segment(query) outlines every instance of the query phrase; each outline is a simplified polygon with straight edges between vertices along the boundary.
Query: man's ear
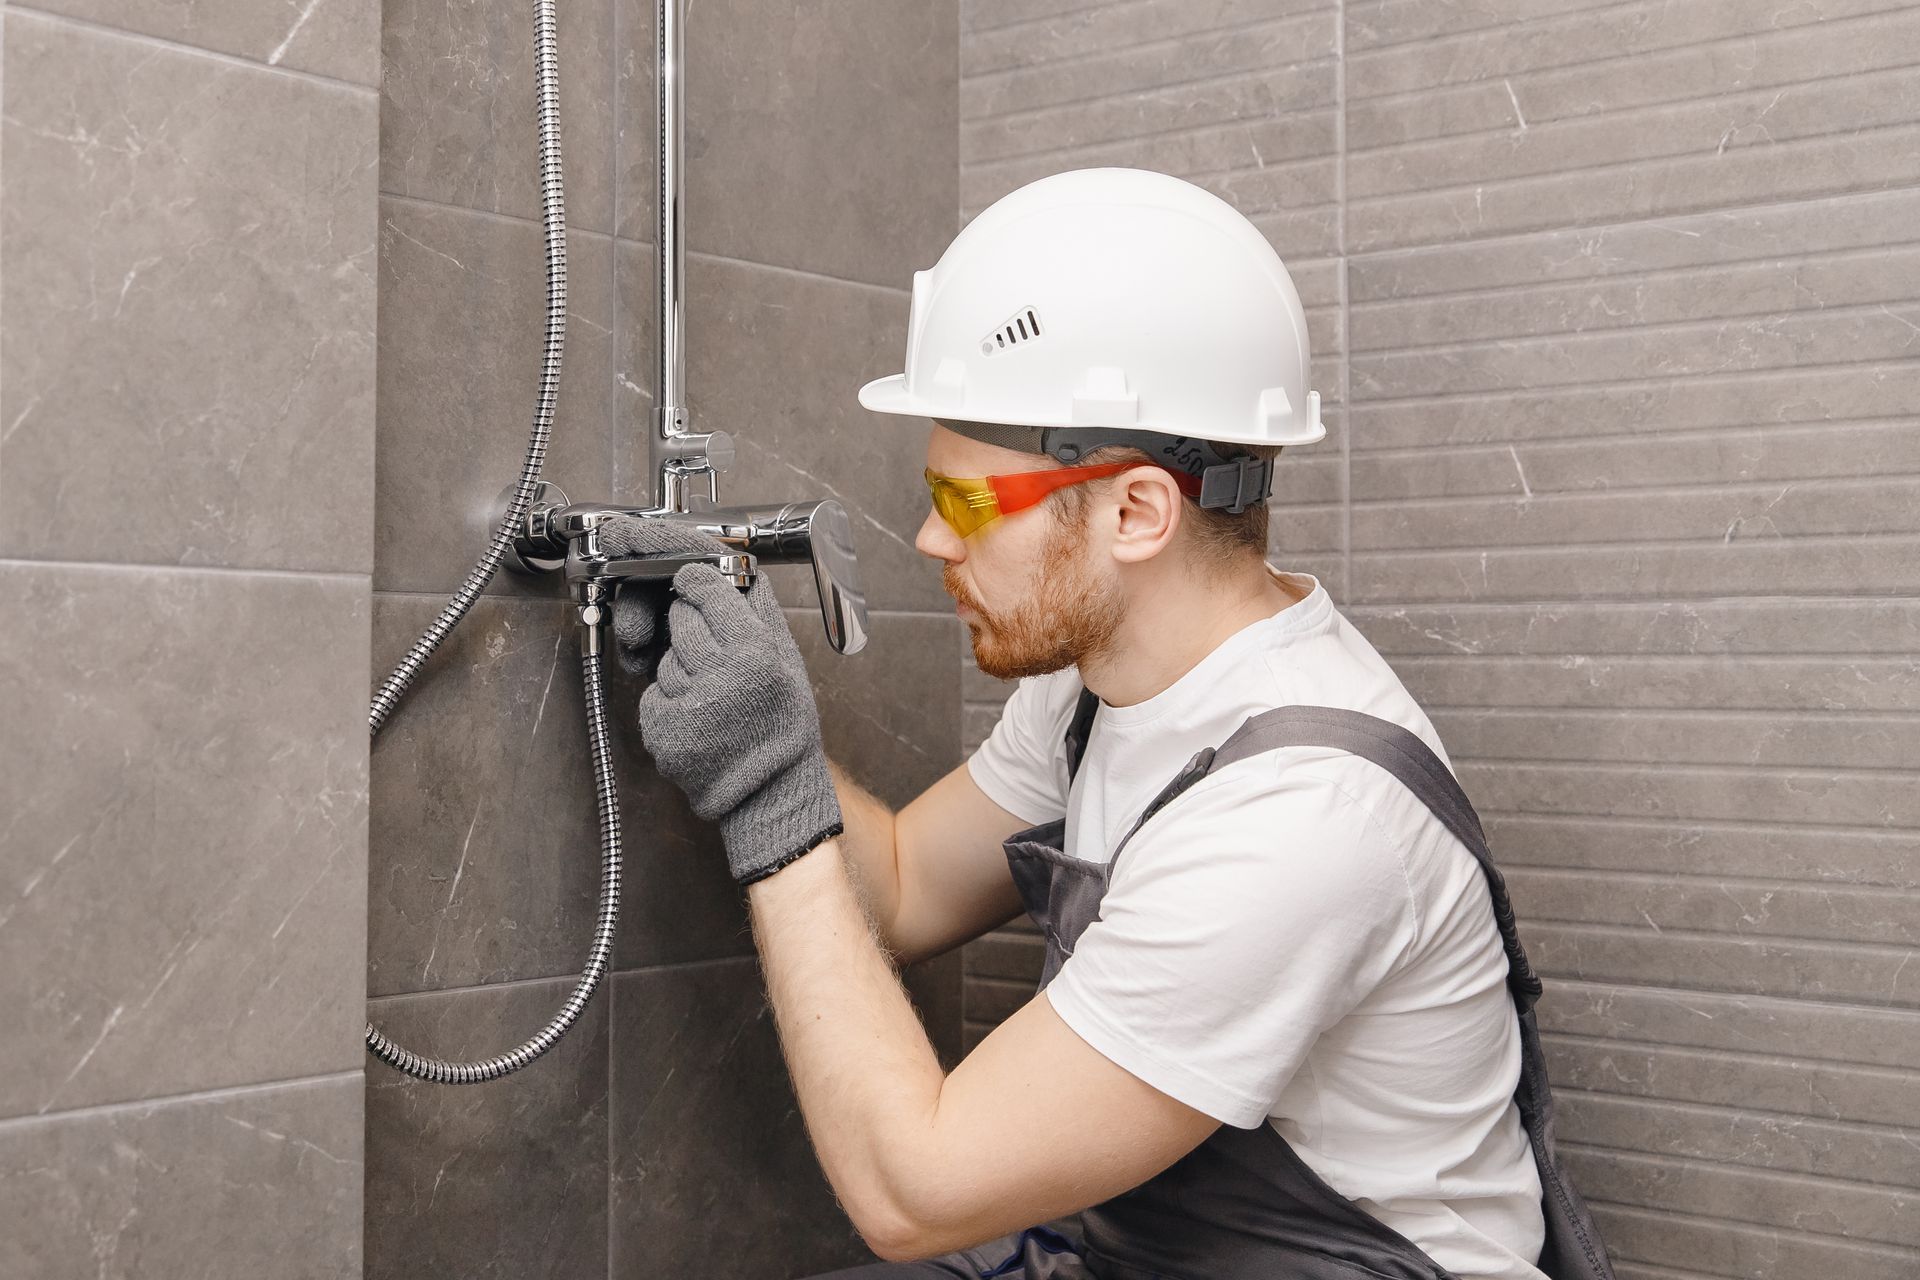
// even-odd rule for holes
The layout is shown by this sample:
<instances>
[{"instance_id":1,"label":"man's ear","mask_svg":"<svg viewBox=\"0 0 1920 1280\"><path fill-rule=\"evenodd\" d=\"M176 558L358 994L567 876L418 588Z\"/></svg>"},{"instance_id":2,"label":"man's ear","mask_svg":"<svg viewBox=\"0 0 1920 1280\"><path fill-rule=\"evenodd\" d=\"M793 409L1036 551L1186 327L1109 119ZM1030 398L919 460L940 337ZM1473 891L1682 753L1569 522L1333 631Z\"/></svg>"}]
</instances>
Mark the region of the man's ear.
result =
<instances>
[{"instance_id":1,"label":"man's ear","mask_svg":"<svg viewBox=\"0 0 1920 1280\"><path fill-rule=\"evenodd\" d=\"M1163 468L1145 464L1115 476L1111 484L1111 499L1113 503L1112 552L1115 559L1123 563L1142 563L1162 553L1177 537L1184 514L1182 494L1172 476Z\"/></svg>"}]
</instances>

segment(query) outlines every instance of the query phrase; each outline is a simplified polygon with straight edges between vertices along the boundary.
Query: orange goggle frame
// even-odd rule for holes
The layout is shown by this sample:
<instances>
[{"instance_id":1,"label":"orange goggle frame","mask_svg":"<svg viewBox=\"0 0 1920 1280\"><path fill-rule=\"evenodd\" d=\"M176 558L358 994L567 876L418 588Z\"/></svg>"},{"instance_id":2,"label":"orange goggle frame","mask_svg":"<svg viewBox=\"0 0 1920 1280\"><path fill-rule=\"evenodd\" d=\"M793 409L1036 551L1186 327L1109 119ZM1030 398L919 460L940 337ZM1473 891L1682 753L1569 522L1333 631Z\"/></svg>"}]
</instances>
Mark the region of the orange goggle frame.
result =
<instances>
[{"instance_id":1,"label":"orange goggle frame","mask_svg":"<svg viewBox=\"0 0 1920 1280\"><path fill-rule=\"evenodd\" d=\"M936 512L963 539L995 519L1035 505L1056 490L1153 463L1133 461L1048 469L975 478L948 477L928 469L924 472ZM1198 478L1165 466L1185 495L1198 497L1201 486Z\"/></svg>"}]
</instances>

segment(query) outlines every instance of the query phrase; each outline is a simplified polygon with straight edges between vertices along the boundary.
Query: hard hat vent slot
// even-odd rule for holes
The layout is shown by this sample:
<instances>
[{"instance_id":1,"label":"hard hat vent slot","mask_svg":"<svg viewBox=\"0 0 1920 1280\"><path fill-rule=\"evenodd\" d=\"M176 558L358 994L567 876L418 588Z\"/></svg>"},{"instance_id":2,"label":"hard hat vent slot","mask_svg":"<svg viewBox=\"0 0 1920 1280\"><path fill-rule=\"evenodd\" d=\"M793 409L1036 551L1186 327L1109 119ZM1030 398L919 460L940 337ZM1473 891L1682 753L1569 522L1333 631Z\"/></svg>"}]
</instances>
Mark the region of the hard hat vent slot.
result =
<instances>
[{"instance_id":1,"label":"hard hat vent slot","mask_svg":"<svg viewBox=\"0 0 1920 1280\"><path fill-rule=\"evenodd\" d=\"M1028 306L1015 314L981 342L982 354L989 355L1032 341L1041 336L1041 326L1036 310Z\"/></svg>"}]
</instances>

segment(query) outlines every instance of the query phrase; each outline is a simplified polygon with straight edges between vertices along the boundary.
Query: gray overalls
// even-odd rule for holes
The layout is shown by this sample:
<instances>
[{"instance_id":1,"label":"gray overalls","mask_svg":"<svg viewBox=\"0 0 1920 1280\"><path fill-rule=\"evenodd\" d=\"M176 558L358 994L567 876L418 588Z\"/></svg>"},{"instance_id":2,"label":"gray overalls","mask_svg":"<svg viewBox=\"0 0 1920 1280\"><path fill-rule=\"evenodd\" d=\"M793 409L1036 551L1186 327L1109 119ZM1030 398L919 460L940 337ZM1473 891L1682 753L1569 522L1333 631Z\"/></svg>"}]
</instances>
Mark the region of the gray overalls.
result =
<instances>
[{"instance_id":1,"label":"gray overalls","mask_svg":"<svg viewBox=\"0 0 1920 1280\"><path fill-rule=\"evenodd\" d=\"M1081 1213L1079 1240L1044 1225L980 1247L926 1262L874 1265L834 1274L844 1280L905 1280L909 1277L1046 1280L1454 1280L1418 1247L1335 1191L1306 1165L1271 1124L1247 1130L1223 1125L1193 1151L1144 1184ZM1314 745L1352 752L1386 769L1417 795L1477 859L1484 873L1509 965L1508 985L1521 1025L1522 1069L1515 1095L1542 1184L1546 1242L1537 1265L1553 1280L1612 1280L1613 1274L1594 1221L1558 1165L1553 1143L1553 1109L1533 1009L1542 988L1521 948L1511 904L1475 813L1450 771L1416 734L1386 720L1346 709L1291 704L1251 717L1219 747L1204 749L1152 800L1106 866L1085 863L1064 854L1064 819L1021 831L1005 843L1014 879L1030 914L1046 935L1043 989L1096 917L1119 855L1143 823L1213 769L1284 746ZM1069 777L1077 772L1099 699L1084 690L1067 734Z\"/></svg>"}]
</instances>

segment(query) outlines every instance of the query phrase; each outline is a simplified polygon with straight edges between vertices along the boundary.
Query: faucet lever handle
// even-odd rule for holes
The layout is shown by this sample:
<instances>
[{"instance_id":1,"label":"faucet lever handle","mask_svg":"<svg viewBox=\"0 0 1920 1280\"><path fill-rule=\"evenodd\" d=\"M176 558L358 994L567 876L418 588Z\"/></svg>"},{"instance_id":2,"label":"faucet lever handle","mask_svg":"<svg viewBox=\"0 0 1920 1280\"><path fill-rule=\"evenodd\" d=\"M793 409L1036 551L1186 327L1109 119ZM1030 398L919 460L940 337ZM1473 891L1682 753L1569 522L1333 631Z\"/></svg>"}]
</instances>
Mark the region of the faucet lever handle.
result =
<instances>
[{"instance_id":1,"label":"faucet lever handle","mask_svg":"<svg viewBox=\"0 0 1920 1280\"><path fill-rule=\"evenodd\" d=\"M813 508L808 521L808 544L823 622L830 643L841 654L854 654L865 646L868 630L868 615L846 510L837 501L823 500Z\"/></svg>"},{"instance_id":2,"label":"faucet lever handle","mask_svg":"<svg viewBox=\"0 0 1920 1280\"><path fill-rule=\"evenodd\" d=\"M818 593L822 620L829 643L841 654L853 655L865 646L868 634L868 614L846 510L838 501L824 499L757 507L733 507L695 512L683 517L723 541L753 555L760 564L810 564Z\"/></svg>"}]
</instances>

